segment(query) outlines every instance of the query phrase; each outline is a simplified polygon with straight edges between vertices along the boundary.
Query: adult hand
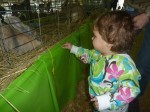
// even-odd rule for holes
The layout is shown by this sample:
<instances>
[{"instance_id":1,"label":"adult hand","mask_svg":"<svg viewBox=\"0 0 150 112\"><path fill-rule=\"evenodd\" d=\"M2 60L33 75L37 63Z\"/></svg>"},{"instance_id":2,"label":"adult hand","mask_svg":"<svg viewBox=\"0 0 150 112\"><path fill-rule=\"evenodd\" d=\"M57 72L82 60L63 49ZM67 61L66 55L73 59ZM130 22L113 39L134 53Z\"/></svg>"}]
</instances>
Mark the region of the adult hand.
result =
<instances>
[{"instance_id":1,"label":"adult hand","mask_svg":"<svg viewBox=\"0 0 150 112\"><path fill-rule=\"evenodd\" d=\"M149 19L145 13L142 13L142 14L135 16L133 19L135 29L142 29L149 21Z\"/></svg>"},{"instance_id":2,"label":"adult hand","mask_svg":"<svg viewBox=\"0 0 150 112\"><path fill-rule=\"evenodd\" d=\"M93 104L94 108L98 110L99 109L98 102L97 98L95 97L90 100L94 103Z\"/></svg>"},{"instance_id":3,"label":"adult hand","mask_svg":"<svg viewBox=\"0 0 150 112\"><path fill-rule=\"evenodd\" d=\"M66 49L70 49L69 50L72 48L72 44L70 42L66 42L62 47Z\"/></svg>"}]
</instances>

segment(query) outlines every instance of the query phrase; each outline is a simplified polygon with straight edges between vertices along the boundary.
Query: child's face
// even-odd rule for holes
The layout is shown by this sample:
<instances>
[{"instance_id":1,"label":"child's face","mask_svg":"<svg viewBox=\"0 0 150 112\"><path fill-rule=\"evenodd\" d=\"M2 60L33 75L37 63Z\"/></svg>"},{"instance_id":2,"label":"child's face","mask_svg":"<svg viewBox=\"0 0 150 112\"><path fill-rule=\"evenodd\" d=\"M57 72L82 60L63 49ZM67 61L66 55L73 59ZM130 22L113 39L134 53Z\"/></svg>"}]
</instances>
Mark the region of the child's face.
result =
<instances>
[{"instance_id":1,"label":"child's face","mask_svg":"<svg viewBox=\"0 0 150 112\"><path fill-rule=\"evenodd\" d=\"M113 53L111 52L110 49L112 45L107 43L107 42L103 40L101 35L99 33L97 29L96 31L95 27L93 31L94 35L92 38L93 43L93 47L97 50L103 54L101 55L108 55Z\"/></svg>"}]
</instances>

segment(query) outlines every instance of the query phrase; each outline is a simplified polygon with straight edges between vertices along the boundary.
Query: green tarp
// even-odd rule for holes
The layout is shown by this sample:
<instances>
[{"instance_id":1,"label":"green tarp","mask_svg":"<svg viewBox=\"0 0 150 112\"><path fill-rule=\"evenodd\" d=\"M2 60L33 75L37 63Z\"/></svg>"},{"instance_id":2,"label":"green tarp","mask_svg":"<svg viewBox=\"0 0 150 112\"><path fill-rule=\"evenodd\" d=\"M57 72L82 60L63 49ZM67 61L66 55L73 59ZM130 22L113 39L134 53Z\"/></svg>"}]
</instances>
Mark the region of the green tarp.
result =
<instances>
[{"instance_id":1,"label":"green tarp","mask_svg":"<svg viewBox=\"0 0 150 112\"><path fill-rule=\"evenodd\" d=\"M78 46L82 45L82 46L87 48L91 48L91 41L92 33L91 26L90 22L87 22L87 23L80 27L74 32L67 37L62 40L46 51L23 73L8 86L5 90L0 93L0 112L60 112L66 104L76 96L77 85L79 81L83 78L82 72L85 68L87 66L83 64L77 59L76 59L74 55L70 54L68 50L62 48L61 46L67 41L71 42L76 45Z\"/></svg>"}]
</instances>

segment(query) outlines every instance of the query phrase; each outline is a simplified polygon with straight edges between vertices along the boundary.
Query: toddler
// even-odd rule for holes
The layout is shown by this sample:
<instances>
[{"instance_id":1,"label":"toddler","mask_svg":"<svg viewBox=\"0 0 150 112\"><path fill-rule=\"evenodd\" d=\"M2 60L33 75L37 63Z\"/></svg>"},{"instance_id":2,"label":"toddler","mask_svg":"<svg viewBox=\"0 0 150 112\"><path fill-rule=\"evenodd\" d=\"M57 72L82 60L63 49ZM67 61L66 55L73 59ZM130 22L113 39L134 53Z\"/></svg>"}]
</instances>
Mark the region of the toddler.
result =
<instances>
[{"instance_id":1,"label":"toddler","mask_svg":"<svg viewBox=\"0 0 150 112\"><path fill-rule=\"evenodd\" d=\"M127 112L128 106L129 103L140 93L139 82L140 78L140 74L137 69L133 61L127 53L131 49L135 39L134 24L132 20L131 16L124 11L111 11L105 13L98 17L94 23L93 32L94 36L92 37L92 41L94 49L93 50L89 50L84 48L75 46L68 42L63 45L63 48L68 49L69 49L71 53L75 54L75 56L79 58L85 63L91 64L90 65L90 74L88 78L89 89L89 93L91 98L91 100L94 104L96 111L103 112Z\"/></svg>"}]
</instances>

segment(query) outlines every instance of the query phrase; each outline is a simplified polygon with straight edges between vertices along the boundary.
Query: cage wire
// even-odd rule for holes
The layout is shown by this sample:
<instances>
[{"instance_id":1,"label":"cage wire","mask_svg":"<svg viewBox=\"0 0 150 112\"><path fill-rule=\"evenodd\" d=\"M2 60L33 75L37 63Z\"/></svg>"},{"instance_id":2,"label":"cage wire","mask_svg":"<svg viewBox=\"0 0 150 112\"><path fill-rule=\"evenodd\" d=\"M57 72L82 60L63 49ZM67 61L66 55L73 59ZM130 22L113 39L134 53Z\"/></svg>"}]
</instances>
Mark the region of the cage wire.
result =
<instances>
[{"instance_id":1,"label":"cage wire","mask_svg":"<svg viewBox=\"0 0 150 112\"><path fill-rule=\"evenodd\" d=\"M1 0L0 3L0 46L0 92L13 80L31 65L38 56L51 46L53 45L61 39L69 34L76 29L80 27L89 16L96 11L99 12L103 11L105 9L102 0L23 0Z\"/></svg>"}]
</instances>

